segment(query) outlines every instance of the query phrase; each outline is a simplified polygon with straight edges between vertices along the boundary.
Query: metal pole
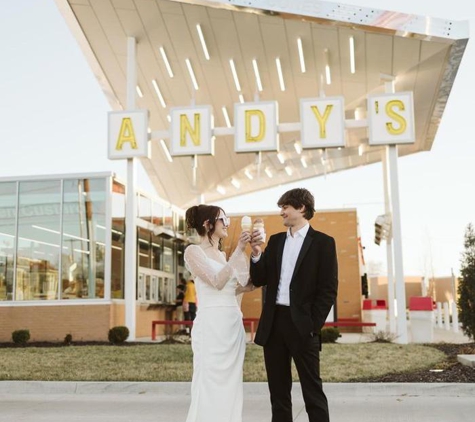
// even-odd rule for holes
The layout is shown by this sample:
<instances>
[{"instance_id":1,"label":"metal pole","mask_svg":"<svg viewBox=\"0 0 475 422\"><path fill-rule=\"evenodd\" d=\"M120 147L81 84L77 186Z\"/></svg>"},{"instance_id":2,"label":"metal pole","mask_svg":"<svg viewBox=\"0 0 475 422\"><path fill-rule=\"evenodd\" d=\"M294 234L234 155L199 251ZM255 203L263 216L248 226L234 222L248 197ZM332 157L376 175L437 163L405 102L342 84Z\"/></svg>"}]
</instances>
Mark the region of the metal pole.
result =
<instances>
[{"instance_id":1,"label":"metal pole","mask_svg":"<svg viewBox=\"0 0 475 422\"><path fill-rule=\"evenodd\" d=\"M398 175L398 149L397 145L391 145L387 147L389 167L390 184L391 188L392 216L392 232L394 243L394 259L395 281L395 289L397 305L397 335L396 342L402 344L408 344L408 339L406 313L406 308L405 285L403 268L402 245L401 217L400 212L399 188Z\"/></svg>"},{"instance_id":2,"label":"metal pole","mask_svg":"<svg viewBox=\"0 0 475 422\"><path fill-rule=\"evenodd\" d=\"M129 341L134 341L136 337L136 276L137 272L136 219L136 196L135 192L136 180L136 175L135 162L134 158L128 158L127 163L126 207L125 226L125 278L124 282L125 304L125 324L129 330ZM127 37L127 110L135 110L135 93L137 83L136 68L136 40L132 37Z\"/></svg>"},{"instance_id":3,"label":"metal pole","mask_svg":"<svg viewBox=\"0 0 475 422\"><path fill-rule=\"evenodd\" d=\"M394 281L394 268L393 259L392 236L392 232L386 240L387 271L388 289L388 305L389 327L389 332L395 334L396 334L395 304ZM388 170L388 163L387 150L385 149L382 154L383 178L385 202L385 214L391 214L391 205L390 200Z\"/></svg>"}]
</instances>

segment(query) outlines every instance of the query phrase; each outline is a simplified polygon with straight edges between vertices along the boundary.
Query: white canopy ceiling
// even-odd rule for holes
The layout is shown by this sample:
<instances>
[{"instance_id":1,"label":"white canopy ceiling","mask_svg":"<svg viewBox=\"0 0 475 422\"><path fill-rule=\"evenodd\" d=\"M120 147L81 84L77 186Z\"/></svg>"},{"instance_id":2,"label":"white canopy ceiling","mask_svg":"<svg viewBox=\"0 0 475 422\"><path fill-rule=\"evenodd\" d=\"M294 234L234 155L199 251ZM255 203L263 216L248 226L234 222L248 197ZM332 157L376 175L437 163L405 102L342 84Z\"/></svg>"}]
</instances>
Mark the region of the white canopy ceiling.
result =
<instances>
[{"instance_id":1,"label":"white canopy ceiling","mask_svg":"<svg viewBox=\"0 0 475 422\"><path fill-rule=\"evenodd\" d=\"M355 119L355 109L365 114L367 94L384 92L383 75L394 75L396 91L414 91L416 143L398 148L401 155L430 150L468 39L468 23L444 20L320 1L296 0L202 0L55 0L82 48L113 109L126 109L126 81L127 37L136 37L137 43L138 85L143 95L137 98L137 107L150 110L151 131L169 130L167 116L171 107L190 105L190 101L213 106L216 127L226 127L223 106L233 123L233 104L245 100L278 101L280 123L299 122L299 98L321 96L344 96L347 119ZM185 207L197 201L198 193L202 193L207 202L380 161L382 147L369 147L366 128L346 128L346 148L296 151L295 144L299 139L299 132L281 133L280 141L283 164L274 152L262 153L262 162L258 166L255 153L235 154L233 136L217 136L214 156L198 157L197 183L193 186L192 158L176 157L170 163L158 139L152 139L152 156L141 160L160 196L178 206ZM185 60L191 61L199 88L195 92ZM354 41L355 63L354 74L350 68L350 36ZM262 83L262 92L257 89L253 60L257 62ZM280 59L285 87L282 91L276 67L276 58ZM230 63L232 58L242 91L237 90ZM201 28L210 59L205 57L197 25ZM332 83L327 83L324 72L328 60ZM305 64L303 73L298 45L300 38ZM157 94L152 80L158 85L163 97L163 105ZM172 78L161 48L165 52L172 74Z\"/></svg>"}]
</instances>

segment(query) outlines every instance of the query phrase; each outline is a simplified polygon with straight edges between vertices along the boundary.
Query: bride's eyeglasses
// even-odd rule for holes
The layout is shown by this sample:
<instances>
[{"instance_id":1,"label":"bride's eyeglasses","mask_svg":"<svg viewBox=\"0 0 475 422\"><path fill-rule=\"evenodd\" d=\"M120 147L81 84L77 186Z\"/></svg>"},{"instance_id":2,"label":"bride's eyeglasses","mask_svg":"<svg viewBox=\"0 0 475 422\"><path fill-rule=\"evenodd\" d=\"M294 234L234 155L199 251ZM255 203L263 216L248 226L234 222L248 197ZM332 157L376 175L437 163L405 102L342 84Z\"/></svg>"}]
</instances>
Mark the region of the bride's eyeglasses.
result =
<instances>
[{"instance_id":1,"label":"bride's eyeglasses","mask_svg":"<svg viewBox=\"0 0 475 422\"><path fill-rule=\"evenodd\" d=\"M229 227L230 223L230 219L226 216L221 216L223 217L218 217L216 220L216 222L220 220L221 220L224 226L225 227Z\"/></svg>"}]
</instances>

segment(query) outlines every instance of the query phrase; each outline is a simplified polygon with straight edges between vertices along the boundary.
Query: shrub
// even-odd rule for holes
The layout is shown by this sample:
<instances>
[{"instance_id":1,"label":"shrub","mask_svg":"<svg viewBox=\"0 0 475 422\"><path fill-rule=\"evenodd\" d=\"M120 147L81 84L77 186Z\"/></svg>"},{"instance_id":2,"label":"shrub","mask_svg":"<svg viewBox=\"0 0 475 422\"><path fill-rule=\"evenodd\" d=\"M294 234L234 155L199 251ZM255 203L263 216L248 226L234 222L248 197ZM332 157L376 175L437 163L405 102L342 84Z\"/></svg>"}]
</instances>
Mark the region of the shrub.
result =
<instances>
[{"instance_id":1,"label":"shrub","mask_svg":"<svg viewBox=\"0 0 475 422\"><path fill-rule=\"evenodd\" d=\"M64 339L64 345L71 345L72 341L72 336L71 334L67 334Z\"/></svg>"},{"instance_id":2,"label":"shrub","mask_svg":"<svg viewBox=\"0 0 475 422\"><path fill-rule=\"evenodd\" d=\"M472 339L475 339L475 231L471 223L469 224L466 229L464 240L464 245L465 249L462 255L461 269L460 272L461 275L458 288L459 297L458 302L459 318L464 334Z\"/></svg>"},{"instance_id":3,"label":"shrub","mask_svg":"<svg viewBox=\"0 0 475 422\"><path fill-rule=\"evenodd\" d=\"M392 343L397 337L397 335L392 333L388 331L383 331L381 330L373 333L372 332L370 337L372 342L381 343Z\"/></svg>"},{"instance_id":4,"label":"shrub","mask_svg":"<svg viewBox=\"0 0 475 422\"><path fill-rule=\"evenodd\" d=\"M126 341L129 335L129 331L127 327L123 326L117 326L110 329L108 335L109 342L113 344L120 344Z\"/></svg>"},{"instance_id":5,"label":"shrub","mask_svg":"<svg viewBox=\"0 0 475 422\"><path fill-rule=\"evenodd\" d=\"M15 344L19 344L22 345L26 344L29 340L30 338L30 334L29 330L25 329L23 330L17 330L13 332L12 333L12 339Z\"/></svg>"},{"instance_id":6,"label":"shrub","mask_svg":"<svg viewBox=\"0 0 475 422\"><path fill-rule=\"evenodd\" d=\"M322 343L335 343L338 338L341 337L339 330L335 327L326 327L321 330L321 339Z\"/></svg>"}]
</instances>

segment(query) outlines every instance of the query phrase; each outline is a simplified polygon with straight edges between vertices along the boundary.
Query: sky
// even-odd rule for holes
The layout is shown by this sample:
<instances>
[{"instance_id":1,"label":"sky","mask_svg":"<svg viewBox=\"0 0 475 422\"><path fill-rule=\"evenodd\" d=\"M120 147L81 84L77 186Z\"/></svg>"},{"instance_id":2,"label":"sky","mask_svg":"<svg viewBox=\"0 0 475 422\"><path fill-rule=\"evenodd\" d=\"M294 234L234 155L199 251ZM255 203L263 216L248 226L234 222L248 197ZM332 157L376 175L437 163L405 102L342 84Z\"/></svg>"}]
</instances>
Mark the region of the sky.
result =
<instances>
[{"instance_id":1,"label":"sky","mask_svg":"<svg viewBox=\"0 0 475 422\"><path fill-rule=\"evenodd\" d=\"M107 159L107 113L111 109L83 55L53 0L3 1L0 17L0 120L0 177L113 171L122 178L126 179L126 163ZM464 232L468 223L475 223L475 142L471 122L475 108L475 51L473 40L468 45L431 151L399 158L399 173L404 274L419 276L449 276L452 270L459 275ZM333 209L352 208L357 210L368 270L386 273L385 246L374 245L374 222L377 216L384 213L384 199L381 164L374 164L365 167L307 180L228 200L218 203L229 213L278 212L276 201L282 193L293 187L307 187L315 196L317 209ZM352 0L345 3L434 17L469 21L472 37L475 26L475 3L462 0L424 2L409 0ZM144 170L138 165L138 186L149 191L152 187Z\"/></svg>"}]
</instances>

